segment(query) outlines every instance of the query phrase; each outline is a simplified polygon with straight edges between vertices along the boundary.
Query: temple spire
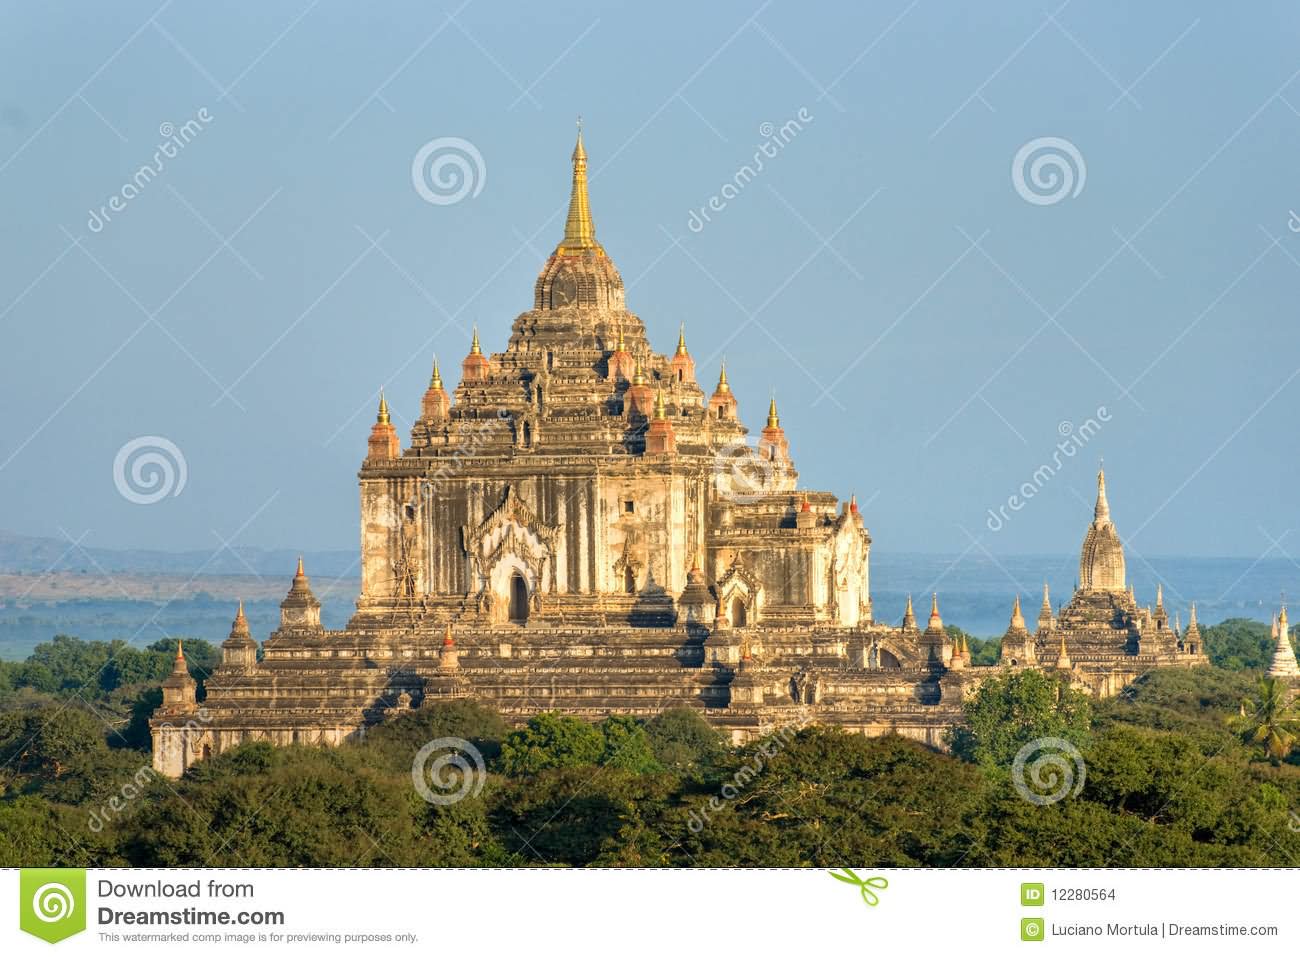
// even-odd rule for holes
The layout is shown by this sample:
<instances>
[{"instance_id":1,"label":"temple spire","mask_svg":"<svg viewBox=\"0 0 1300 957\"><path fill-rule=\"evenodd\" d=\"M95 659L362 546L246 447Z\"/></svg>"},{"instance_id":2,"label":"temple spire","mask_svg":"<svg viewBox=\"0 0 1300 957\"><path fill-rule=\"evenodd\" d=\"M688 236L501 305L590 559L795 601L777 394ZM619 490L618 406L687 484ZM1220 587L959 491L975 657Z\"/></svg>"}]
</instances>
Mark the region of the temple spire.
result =
<instances>
[{"instance_id":1,"label":"temple spire","mask_svg":"<svg viewBox=\"0 0 1300 957\"><path fill-rule=\"evenodd\" d=\"M376 423L383 425L390 424L390 415L383 389L380 389L380 399Z\"/></svg>"},{"instance_id":2,"label":"temple spire","mask_svg":"<svg viewBox=\"0 0 1300 957\"><path fill-rule=\"evenodd\" d=\"M688 355L688 352L684 336L684 322L679 327L679 336L676 351L676 355L680 356L684 356Z\"/></svg>"},{"instance_id":3,"label":"temple spire","mask_svg":"<svg viewBox=\"0 0 1300 957\"><path fill-rule=\"evenodd\" d=\"M434 389L443 389L443 382L440 373L439 363L435 354L433 364L433 370L430 387Z\"/></svg>"},{"instance_id":4,"label":"temple spire","mask_svg":"<svg viewBox=\"0 0 1300 957\"><path fill-rule=\"evenodd\" d=\"M588 192L587 167L587 156L582 138L581 123L579 119L577 139L572 156L573 168L572 189L562 248L568 251L600 248L595 238L595 229L591 216Z\"/></svg>"},{"instance_id":5,"label":"temple spire","mask_svg":"<svg viewBox=\"0 0 1300 957\"><path fill-rule=\"evenodd\" d=\"M725 394L730 392L730 387L727 377L725 357L721 362L720 369L720 374L716 390L716 392Z\"/></svg>"},{"instance_id":6,"label":"temple spire","mask_svg":"<svg viewBox=\"0 0 1300 957\"><path fill-rule=\"evenodd\" d=\"M1104 468L1099 468L1098 477L1098 490L1094 518L1094 522L1098 524L1110 522L1110 512L1106 492Z\"/></svg>"},{"instance_id":7,"label":"temple spire","mask_svg":"<svg viewBox=\"0 0 1300 957\"><path fill-rule=\"evenodd\" d=\"M482 354L477 325L474 325L472 333L472 341L470 353L472 355L480 355Z\"/></svg>"},{"instance_id":8,"label":"temple spire","mask_svg":"<svg viewBox=\"0 0 1300 957\"><path fill-rule=\"evenodd\" d=\"M780 425L775 396L773 395L770 400L769 408L767 416L767 427L773 429L781 427Z\"/></svg>"}]
</instances>

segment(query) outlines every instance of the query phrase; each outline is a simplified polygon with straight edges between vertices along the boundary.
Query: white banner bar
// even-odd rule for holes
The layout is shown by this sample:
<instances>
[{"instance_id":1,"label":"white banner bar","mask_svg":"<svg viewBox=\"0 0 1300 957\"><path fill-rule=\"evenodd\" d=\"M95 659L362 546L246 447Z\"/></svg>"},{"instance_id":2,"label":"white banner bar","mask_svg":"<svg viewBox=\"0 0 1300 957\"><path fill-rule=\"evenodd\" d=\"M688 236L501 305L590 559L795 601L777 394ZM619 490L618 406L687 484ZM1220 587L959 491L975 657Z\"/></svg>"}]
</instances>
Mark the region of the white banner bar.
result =
<instances>
[{"instance_id":1,"label":"white banner bar","mask_svg":"<svg viewBox=\"0 0 1300 957\"><path fill-rule=\"evenodd\" d=\"M896 947L935 953L939 948L1004 947L1032 956L1044 944L1056 952L1235 954L1257 946L1278 954L1295 949L1300 925L1293 903L1297 870L1092 870L905 871L856 868L850 871L798 870L119 870L4 872L10 911L4 954L48 953L48 939L60 937L57 953L315 953L336 947L360 954L481 949L494 954L669 955L725 946L728 953L803 954Z\"/></svg>"}]
</instances>

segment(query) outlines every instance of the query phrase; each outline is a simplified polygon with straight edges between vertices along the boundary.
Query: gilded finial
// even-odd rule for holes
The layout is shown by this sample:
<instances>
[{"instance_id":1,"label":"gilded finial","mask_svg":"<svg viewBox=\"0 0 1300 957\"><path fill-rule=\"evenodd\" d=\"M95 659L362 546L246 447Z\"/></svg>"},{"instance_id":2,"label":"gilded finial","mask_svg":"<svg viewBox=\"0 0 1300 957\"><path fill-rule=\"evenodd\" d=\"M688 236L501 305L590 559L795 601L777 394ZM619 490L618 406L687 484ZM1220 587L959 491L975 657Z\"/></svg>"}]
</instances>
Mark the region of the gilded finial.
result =
<instances>
[{"instance_id":1,"label":"gilded finial","mask_svg":"<svg viewBox=\"0 0 1300 957\"><path fill-rule=\"evenodd\" d=\"M1025 624L1022 612L1019 595L1017 594L1014 601L1012 614L1010 624L1013 629L1021 629L1025 628Z\"/></svg>"},{"instance_id":2,"label":"gilded finial","mask_svg":"<svg viewBox=\"0 0 1300 957\"><path fill-rule=\"evenodd\" d=\"M633 385L645 385L645 377L641 360L638 356L636 363L633 379Z\"/></svg>"},{"instance_id":3,"label":"gilded finial","mask_svg":"<svg viewBox=\"0 0 1300 957\"><path fill-rule=\"evenodd\" d=\"M178 662L184 662L183 645L183 639L178 638L176 660Z\"/></svg>"},{"instance_id":4,"label":"gilded finial","mask_svg":"<svg viewBox=\"0 0 1300 957\"><path fill-rule=\"evenodd\" d=\"M667 415L662 387L660 387L657 392L656 400L654 408L654 419L659 420L666 419Z\"/></svg>"},{"instance_id":5,"label":"gilded finial","mask_svg":"<svg viewBox=\"0 0 1300 957\"><path fill-rule=\"evenodd\" d=\"M780 425L775 396L773 395L770 400L769 408L767 416L767 428L774 429L780 428Z\"/></svg>"},{"instance_id":6,"label":"gilded finial","mask_svg":"<svg viewBox=\"0 0 1300 957\"><path fill-rule=\"evenodd\" d=\"M595 238L595 230L590 211L587 181L587 156L582 137L581 123L579 122L577 139L572 156L573 172L571 199L561 248L567 250L595 249L600 247Z\"/></svg>"},{"instance_id":7,"label":"gilded finial","mask_svg":"<svg viewBox=\"0 0 1300 957\"><path fill-rule=\"evenodd\" d=\"M383 389L381 389L377 420L378 423L384 425L390 424L390 415Z\"/></svg>"},{"instance_id":8,"label":"gilded finial","mask_svg":"<svg viewBox=\"0 0 1300 957\"><path fill-rule=\"evenodd\" d=\"M686 356L688 353L684 336L684 322L679 327L679 336L676 351L676 355L681 356Z\"/></svg>"},{"instance_id":9,"label":"gilded finial","mask_svg":"<svg viewBox=\"0 0 1300 957\"><path fill-rule=\"evenodd\" d=\"M300 555L297 561L297 566L295 576L297 578L304 578L305 576L303 557Z\"/></svg>"},{"instance_id":10,"label":"gilded finial","mask_svg":"<svg viewBox=\"0 0 1300 957\"><path fill-rule=\"evenodd\" d=\"M441 378L439 364L435 354L433 362L433 372L431 382L431 388L440 390L443 386L443 382Z\"/></svg>"},{"instance_id":11,"label":"gilded finial","mask_svg":"<svg viewBox=\"0 0 1300 957\"><path fill-rule=\"evenodd\" d=\"M477 327L476 324L473 328L471 349L470 352L471 355L481 355L481 349Z\"/></svg>"},{"instance_id":12,"label":"gilded finial","mask_svg":"<svg viewBox=\"0 0 1300 957\"><path fill-rule=\"evenodd\" d=\"M618 331L618 336L616 348L616 351L621 352L626 352L624 336L624 332L622 327L620 324Z\"/></svg>"},{"instance_id":13,"label":"gilded finial","mask_svg":"<svg viewBox=\"0 0 1300 957\"><path fill-rule=\"evenodd\" d=\"M726 367L726 361L724 357L721 363L720 370L720 375L716 390L719 393L725 394L731 392L727 376Z\"/></svg>"}]
</instances>

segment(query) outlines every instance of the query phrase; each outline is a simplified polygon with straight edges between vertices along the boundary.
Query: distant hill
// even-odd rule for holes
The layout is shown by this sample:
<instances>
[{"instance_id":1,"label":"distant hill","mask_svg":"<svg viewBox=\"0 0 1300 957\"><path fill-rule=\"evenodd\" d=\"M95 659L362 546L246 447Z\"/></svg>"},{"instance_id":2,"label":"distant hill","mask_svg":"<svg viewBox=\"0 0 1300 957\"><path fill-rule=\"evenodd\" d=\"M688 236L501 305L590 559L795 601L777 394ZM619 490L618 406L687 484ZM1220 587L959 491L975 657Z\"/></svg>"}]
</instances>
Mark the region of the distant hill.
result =
<instances>
[{"instance_id":1,"label":"distant hill","mask_svg":"<svg viewBox=\"0 0 1300 957\"><path fill-rule=\"evenodd\" d=\"M161 574L173 576L216 575L291 577L299 554L294 550L239 547L227 549L176 551L79 547L64 539L26 536L0 530L0 573L44 573L48 572ZM309 574L331 577L358 577L358 549L303 553Z\"/></svg>"}]
</instances>

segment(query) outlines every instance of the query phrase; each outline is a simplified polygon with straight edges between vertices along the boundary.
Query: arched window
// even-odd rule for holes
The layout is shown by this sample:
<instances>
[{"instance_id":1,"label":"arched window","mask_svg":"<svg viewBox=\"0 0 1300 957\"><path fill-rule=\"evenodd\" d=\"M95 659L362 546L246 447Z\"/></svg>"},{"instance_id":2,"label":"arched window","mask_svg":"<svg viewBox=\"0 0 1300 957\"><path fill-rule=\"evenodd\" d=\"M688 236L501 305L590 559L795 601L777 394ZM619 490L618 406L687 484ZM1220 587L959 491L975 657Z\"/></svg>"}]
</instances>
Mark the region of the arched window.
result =
<instances>
[{"instance_id":1,"label":"arched window","mask_svg":"<svg viewBox=\"0 0 1300 957\"><path fill-rule=\"evenodd\" d=\"M527 584L520 573L516 572L511 575L509 601L509 617L512 623L523 624L527 620L529 611L528 594Z\"/></svg>"},{"instance_id":2,"label":"arched window","mask_svg":"<svg viewBox=\"0 0 1300 957\"><path fill-rule=\"evenodd\" d=\"M745 627L747 623L747 610L742 598L738 596L733 599L732 604L731 617L733 627Z\"/></svg>"}]
</instances>

